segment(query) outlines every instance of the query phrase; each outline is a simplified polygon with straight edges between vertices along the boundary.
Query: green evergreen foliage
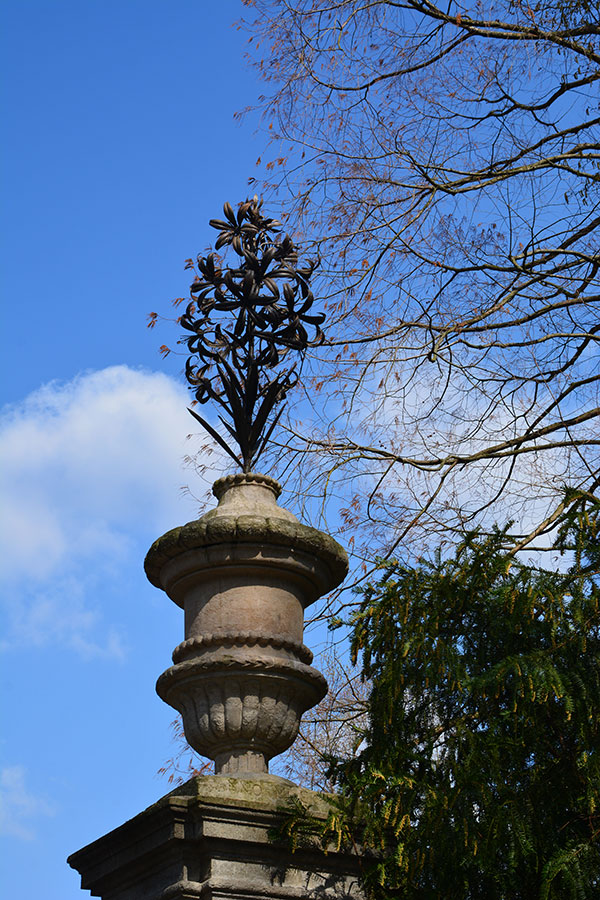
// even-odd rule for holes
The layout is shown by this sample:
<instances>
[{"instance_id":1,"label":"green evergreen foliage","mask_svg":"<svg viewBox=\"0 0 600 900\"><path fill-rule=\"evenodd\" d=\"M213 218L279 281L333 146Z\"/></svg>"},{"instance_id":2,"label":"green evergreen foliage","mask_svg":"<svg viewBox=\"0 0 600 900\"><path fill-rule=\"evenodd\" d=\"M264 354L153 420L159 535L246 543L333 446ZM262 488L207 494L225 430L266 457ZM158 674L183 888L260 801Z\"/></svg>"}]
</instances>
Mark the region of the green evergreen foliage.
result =
<instances>
[{"instance_id":1,"label":"green evergreen foliage","mask_svg":"<svg viewBox=\"0 0 600 900\"><path fill-rule=\"evenodd\" d=\"M555 546L572 554L573 563L568 572L553 572L521 565L511 554L504 531L487 538L469 535L452 558L411 568L398 564L388 565L380 579L363 590L360 607L353 618L352 651L370 682L370 722L355 759L335 762L334 770L347 814L342 824L336 811L336 829L349 831L352 818L363 822L365 848L377 854L376 862L365 860L365 884L372 898L402 897L406 900L589 900L600 895L600 548L600 505L581 499L562 528Z\"/></svg>"}]
</instances>

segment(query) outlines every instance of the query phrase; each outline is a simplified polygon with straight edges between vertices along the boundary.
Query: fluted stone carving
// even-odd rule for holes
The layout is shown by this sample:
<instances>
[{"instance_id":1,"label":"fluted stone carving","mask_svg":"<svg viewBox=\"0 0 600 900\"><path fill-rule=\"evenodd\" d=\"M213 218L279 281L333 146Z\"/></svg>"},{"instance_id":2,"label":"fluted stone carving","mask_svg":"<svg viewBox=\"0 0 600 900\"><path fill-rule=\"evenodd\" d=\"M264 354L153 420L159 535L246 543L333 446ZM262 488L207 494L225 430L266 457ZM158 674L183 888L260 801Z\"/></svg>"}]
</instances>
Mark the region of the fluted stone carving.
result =
<instances>
[{"instance_id":1,"label":"fluted stone carving","mask_svg":"<svg viewBox=\"0 0 600 900\"><path fill-rule=\"evenodd\" d=\"M295 739L302 714L321 700L328 688L322 675L310 665L313 656L303 642L304 609L343 580L348 566L346 553L330 536L302 524L288 511L278 506L279 484L269 477L251 473L241 473L218 480L212 488L219 505L198 520L166 533L153 544L144 563L149 581L161 588L185 611L185 639L173 652L174 665L159 678L156 689L163 700L181 712L186 737L192 748L214 760L216 774L266 773L269 759L287 749Z\"/></svg>"}]
</instances>

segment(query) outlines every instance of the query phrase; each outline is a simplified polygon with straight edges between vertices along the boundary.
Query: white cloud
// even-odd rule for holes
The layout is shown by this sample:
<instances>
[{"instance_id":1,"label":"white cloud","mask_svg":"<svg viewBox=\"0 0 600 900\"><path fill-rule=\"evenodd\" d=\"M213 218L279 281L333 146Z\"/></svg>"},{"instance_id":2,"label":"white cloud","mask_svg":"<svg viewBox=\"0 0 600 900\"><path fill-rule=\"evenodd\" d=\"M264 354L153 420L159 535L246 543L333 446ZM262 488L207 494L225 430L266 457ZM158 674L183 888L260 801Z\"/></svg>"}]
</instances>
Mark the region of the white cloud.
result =
<instances>
[{"instance_id":1,"label":"white cloud","mask_svg":"<svg viewBox=\"0 0 600 900\"><path fill-rule=\"evenodd\" d=\"M54 814L54 810L45 798L31 792L26 788L26 773L23 766L16 765L4 767L0 771L0 835L18 838L24 840L32 840L35 836L33 822L41 816L50 816Z\"/></svg>"},{"instance_id":2,"label":"white cloud","mask_svg":"<svg viewBox=\"0 0 600 900\"><path fill-rule=\"evenodd\" d=\"M0 577L7 589L3 605L9 621L5 646L27 639L38 645L50 641L69 646L85 657L104 655L120 656L123 647L118 633L106 623L101 641L97 636L102 617L90 599L101 581L114 576L131 559L135 540L150 540L175 525L194 517L198 508L181 495L181 486L191 475L182 468L187 434L195 429L186 412L187 391L166 375L117 366L79 376L65 384L49 383L27 397L22 404L5 409L0 417L0 467L4 481L0 538L3 549Z\"/></svg>"}]
</instances>

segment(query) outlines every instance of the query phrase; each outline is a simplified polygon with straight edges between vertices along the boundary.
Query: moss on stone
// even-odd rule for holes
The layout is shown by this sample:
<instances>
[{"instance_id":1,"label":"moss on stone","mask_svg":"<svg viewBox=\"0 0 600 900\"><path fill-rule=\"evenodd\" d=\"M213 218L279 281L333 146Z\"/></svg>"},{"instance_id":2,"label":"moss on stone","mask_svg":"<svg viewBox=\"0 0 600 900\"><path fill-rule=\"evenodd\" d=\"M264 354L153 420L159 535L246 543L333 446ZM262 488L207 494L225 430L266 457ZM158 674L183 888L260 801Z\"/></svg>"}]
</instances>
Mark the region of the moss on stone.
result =
<instances>
[{"instance_id":1,"label":"moss on stone","mask_svg":"<svg viewBox=\"0 0 600 900\"><path fill-rule=\"evenodd\" d=\"M331 572L333 588L342 581L348 570L347 552L330 536L314 528L282 518L245 514L237 516L211 515L212 511L200 519L171 530L154 542L147 555L144 565L148 579L157 587L161 587L160 573L163 566L171 559L185 551L227 543L262 543L267 546L277 546L302 552L314 556L327 565Z\"/></svg>"}]
</instances>

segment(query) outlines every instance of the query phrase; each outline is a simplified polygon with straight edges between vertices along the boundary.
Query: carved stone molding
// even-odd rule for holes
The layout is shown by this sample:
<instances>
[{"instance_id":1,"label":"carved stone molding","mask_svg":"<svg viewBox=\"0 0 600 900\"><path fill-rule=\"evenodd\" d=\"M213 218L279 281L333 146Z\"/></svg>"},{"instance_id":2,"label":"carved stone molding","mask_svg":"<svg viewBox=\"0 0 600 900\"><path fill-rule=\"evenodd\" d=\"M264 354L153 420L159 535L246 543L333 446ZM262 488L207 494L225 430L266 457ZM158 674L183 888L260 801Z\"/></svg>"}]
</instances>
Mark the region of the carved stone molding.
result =
<instances>
[{"instance_id":1,"label":"carved stone molding","mask_svg":"<svg viewBox=\"0 0 600 900\"><path fill-rule=\"evenodd\" d=\"M242 646L249 647L257 645L277 650L281 649L292 653L300 660L308 665L312 664L313 652L303 643L289 639L279 638L265 632L225 632L214 634L208 633L187 639L181 643L173 650L172 657L174 663L182 661L200 649L206 649L210 647L223 647Z\"/></svg>"}]
</instances>

